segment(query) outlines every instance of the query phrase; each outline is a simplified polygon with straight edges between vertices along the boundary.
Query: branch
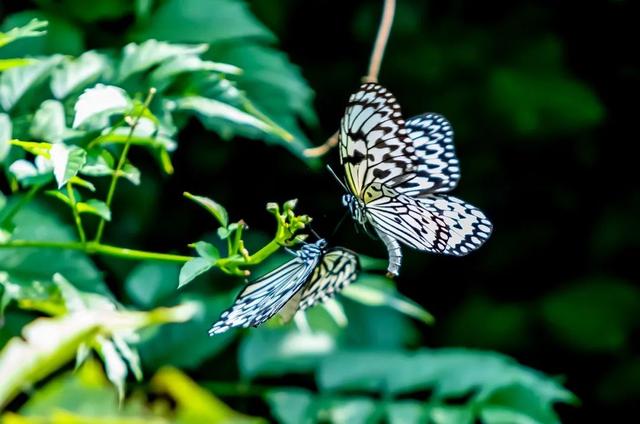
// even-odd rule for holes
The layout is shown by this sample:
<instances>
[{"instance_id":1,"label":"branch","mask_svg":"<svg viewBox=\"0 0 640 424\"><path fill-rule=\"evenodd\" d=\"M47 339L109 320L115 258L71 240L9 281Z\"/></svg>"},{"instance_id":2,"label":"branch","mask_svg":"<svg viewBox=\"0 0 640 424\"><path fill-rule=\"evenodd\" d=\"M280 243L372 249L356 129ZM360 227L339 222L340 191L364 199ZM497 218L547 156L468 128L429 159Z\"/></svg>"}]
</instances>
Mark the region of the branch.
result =
<instances>
[{"instance_id":1,"label":"branch","mask_svg":"<svg viewBox=\"0 0 640 424\"><path fill-rule=\"evenodd\" d=\"M372 82L377 83L380 69L386 46L390 33L393 22L395 7L395 0L384 0L384 7L376 39L371 56L367 75L362 78L362 82ZM310 158L323 156L333 148L337 146L339 142L339 134L337 131L322 145L304 150L303 155Z\"/></svg>"}]
</instances>

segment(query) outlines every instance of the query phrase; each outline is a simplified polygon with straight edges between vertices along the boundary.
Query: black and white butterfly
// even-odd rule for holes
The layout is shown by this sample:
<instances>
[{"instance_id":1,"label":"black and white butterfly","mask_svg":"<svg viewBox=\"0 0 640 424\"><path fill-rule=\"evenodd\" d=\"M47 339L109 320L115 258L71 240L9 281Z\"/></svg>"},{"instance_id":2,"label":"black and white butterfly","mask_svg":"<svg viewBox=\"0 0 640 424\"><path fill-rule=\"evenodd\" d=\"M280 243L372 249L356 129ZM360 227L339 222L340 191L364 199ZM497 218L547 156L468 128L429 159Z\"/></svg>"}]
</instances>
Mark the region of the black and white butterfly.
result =
<instances>
[{"instance_id":1,"label":"black and white butterfly","mask_svg":"<svg viewBox=\"0 0 640 424\"><path fill-rule=\"evenodd\" d=\"M209 335L219 334L233 327L241 327L258 326L279 313L286 322L299 310L304 310L333 296L356 279L360 270L359 258L356 253L341 247L327 248L327 243L323 238L314 243L304 245L297 251L292 251L294 258L265 275L249 283L240 293L231 307L222 313L220 318L209 331Z\"/></svg>"},{"instance_id":2,"label":"black and white butterfly","mask_svg":"<svg viewBox=\"0 0 640 424\"><path fill-rule=\"evenodd\" d=\"M453 132L450 124L444 117L430 112L404 121L397 101L387 89L375 83L365 83L349 99L339 132L340 161L344 167L348 193L343 196L343 202L349 209L354 219L364 226L370 225L385 244L389 253L388 274L398 275L402 257L400 242L419 250L458 256L464 255L480 247L488 238L493 226L479 209L457 198L444 194L457 186L460 178L460 170L453 146Z\"/></svg>"}]
</instances>

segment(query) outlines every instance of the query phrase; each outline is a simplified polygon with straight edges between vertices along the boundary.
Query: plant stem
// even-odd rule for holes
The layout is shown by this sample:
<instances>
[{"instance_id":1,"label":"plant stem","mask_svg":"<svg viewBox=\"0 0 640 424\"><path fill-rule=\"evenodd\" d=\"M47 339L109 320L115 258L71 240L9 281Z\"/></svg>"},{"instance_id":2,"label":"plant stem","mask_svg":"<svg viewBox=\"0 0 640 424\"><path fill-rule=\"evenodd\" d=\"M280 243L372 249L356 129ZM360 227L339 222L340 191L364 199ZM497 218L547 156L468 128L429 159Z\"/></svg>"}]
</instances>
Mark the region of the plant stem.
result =
<instances>
[{"instance_id":1,"label":"plant stem","mask_svg":"<svg viewBox=\"0 0 640 424\"><path fill-rule=\"evenodd\" d=\"M377 82L384 53L391 29L395 10L395 0L384 0L383 12L371 56L367 75L362 78L363 82ZM339 133L335 132L332 136L325 141L322 145L312 148L304 149L303 155L310 158L323 156L339 144Z\"/></svg>"},{"instance_id":2,"label":"plant stem","mask_svg":"<svg viewBox=\"0 0 640 424\"><path fill-rule=\"evenodd\" d=\"M81 243L83 244L86 243L86 237L84 229L82 223L79 211L78 210L77 203L73 189L72 184L68 181L66 185L68 196L71 202L71 206L75 223Z\"/></svg>"},{"instance_id":3,"label":"plant stem","mask_svg":"<svg viewBox=\"0 0 640 424\"><path fill-rule=\"evenodd\" d=\"M385 49L392 26L395 9L395 0L385 0L384 5L383 12L380 24L371 57L367 75L363 78L363 82L378 82L378 77Z\"/></svg>"},{"instance_id":4,"label":"plant stem","mask_svg":"<svg viewBox=\"0 0 640 424\"><path fill-rule=\"evenodd\" d=\"M46 241L24 240L12 240L0 245L0 249L5 248L38 248L61 249L83 251L88 254L95 254L119 257L132 260L153 260L180 263L186 263L195 257L189 256L179 255L145 251L132 249L92 242L66 242Z\"/></svg>"},{"instance_id":5,"label":"plant stem","mask_svg":"<svg viewBox=\"0 0 640 424\"><path fill-rule=\"evenodd\" d=\"M147 110L156 92L156 89L152 87L149 91L144 103L131 126L127 139L125 143L116 168L113 173L106 200L106 205L110 210L118 179L119 178L123 167L126 162L127 155L131 145L131 140L138 124L143 115L145 110ZM94 240L98 244L102 237L106 223L105 219L101 217Z\"/></svg>"}]
</instances>

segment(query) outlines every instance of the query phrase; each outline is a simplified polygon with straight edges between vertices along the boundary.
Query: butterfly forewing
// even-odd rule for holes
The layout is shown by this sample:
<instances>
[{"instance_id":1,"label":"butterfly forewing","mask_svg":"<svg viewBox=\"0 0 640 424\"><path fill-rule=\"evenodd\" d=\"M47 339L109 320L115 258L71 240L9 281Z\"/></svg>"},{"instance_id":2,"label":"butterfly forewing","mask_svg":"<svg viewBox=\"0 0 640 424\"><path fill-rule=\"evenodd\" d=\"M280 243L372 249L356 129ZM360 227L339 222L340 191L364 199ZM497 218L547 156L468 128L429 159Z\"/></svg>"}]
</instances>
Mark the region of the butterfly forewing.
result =
<instances>
[{"instance_id":1,"label":"butterfly forewing","mask_svg":"<svg viewBox=\"0 0 640 424\"><path fill-rule=\"evenodd\" d=\"M397 191L412 197L421 197L434 193L450 191L456 187L460 179L460 165L455 153L453 141L453 130L447 119L440 115L432 113L426 113L406 120L405 126L412 141L418 161L418 175L413 179L395 187Z\"/></svg>"},{"instance_id":2,"label":"butterfly forewing","mask_svg":"<svg viewBox=\"0 0 640 424\"><path fill-rule=\"evenodd\" d=\"M210 335L221 333L233 327L246 327L259 325L266 321L280 311L285 304L300 290L307 280L320 260L320 254L313 260L304 260L299 257L293 259L260 278L248 284L237 297L232 307L223 312L220 318L209 331Z\"/></svg>"},{"instance_id":3,"label":"butterfly forewing","mask_svg":"<svg viewBox=\"0 0 640 424\"><path fill-rule=\"evenodd\" d=\"M341 121L340 136L340 159L345 168L347 182L354 195L360 196L369 184L375 181L395 186L400 181L405 181L413 178L413 171L417 164L412 145L404 125L399 106L393 95L380 85L369 83L362 85L358 91L350 97L345 113Z\"/></svg>"},{"instance_id":4,"label":"butterfly forewing","mask_svg":"<svg viewBox=\"0 0 640 424\"><path fill-rule=\"evenodd\" d=\"M313 275L302 291L302 295L300 300L299 309L303 310L307 308L334 296L338 292L348 285L355 281L360 270L359 260L357 254L347 249L339 247L335 247L326 253L314 271Z\"/></svg>"}]
</instances>

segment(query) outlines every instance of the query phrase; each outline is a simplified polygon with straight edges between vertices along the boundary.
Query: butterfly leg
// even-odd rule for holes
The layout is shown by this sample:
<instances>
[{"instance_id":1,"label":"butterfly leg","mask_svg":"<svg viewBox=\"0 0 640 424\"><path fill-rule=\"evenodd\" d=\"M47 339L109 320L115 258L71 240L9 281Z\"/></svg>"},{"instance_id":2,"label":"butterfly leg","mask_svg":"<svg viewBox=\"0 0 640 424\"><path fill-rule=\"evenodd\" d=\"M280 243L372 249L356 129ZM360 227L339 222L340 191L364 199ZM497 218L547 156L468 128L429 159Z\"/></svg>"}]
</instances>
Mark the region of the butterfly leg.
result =
<instances>
[{"instance_id":1,"label":"butterfly leg","mask_svg":"<svg viewBox=\"0 0 640 424\"><path fill-rule=\"evenodd\" d=\"M389 263L387 271L387 277L392 278L398 276L401 265L402 258L402 254L400 245L397 240L385 234L380 231L376 230L376 232L380 238L384 243L387 249L389 257Z\"/></svg>"}]
</instances>

